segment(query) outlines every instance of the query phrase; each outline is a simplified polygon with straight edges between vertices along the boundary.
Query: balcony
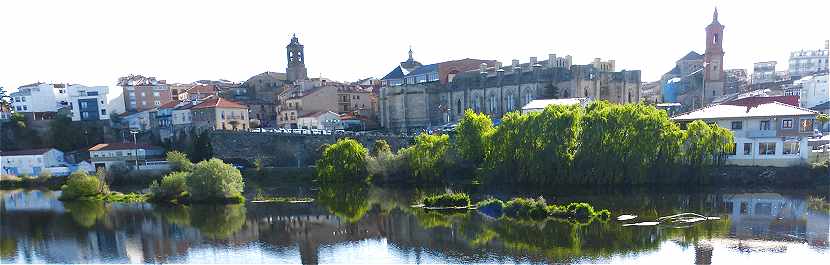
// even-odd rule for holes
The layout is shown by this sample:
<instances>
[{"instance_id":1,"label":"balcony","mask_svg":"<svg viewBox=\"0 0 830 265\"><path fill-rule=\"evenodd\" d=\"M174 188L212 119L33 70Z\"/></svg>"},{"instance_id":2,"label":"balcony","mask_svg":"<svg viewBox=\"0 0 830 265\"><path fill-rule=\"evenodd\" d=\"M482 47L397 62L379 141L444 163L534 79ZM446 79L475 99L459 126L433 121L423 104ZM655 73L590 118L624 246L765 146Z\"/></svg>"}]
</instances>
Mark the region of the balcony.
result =
<instances>
[{"instance_id":1,"label":"balcony","mask_svg":"<svg viewBox=\"0 0 830 265\"><path fill-rule=\"evenodd\" d=\"M747 130L746 133L746 137L749 138L759 138L776 137L776 131L774 130Z\"/></svg>"}]
</instances>

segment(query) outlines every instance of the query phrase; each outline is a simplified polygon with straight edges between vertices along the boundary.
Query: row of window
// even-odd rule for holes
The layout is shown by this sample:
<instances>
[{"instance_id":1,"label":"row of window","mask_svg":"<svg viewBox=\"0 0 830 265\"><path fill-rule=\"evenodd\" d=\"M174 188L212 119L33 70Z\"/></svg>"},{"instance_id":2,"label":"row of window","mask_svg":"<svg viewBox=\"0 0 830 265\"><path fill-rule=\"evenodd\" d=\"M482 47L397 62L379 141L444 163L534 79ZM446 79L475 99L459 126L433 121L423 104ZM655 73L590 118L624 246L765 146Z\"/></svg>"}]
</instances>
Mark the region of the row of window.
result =
<instances>
[{"instance_id":1,"label":"row of window","mask_svg":"<svg viewBox=\"0 0 830 265\"><path fill-rule=\"evenodd\" d=\"M812 131L813 127L813 120L805 119L800 121L800 132L808 132ZM794 124L794 119L783 119L781 122L781 129L792 129ZM771 130L771 121L769 120L759 121L759 130ZM743 121L732 121L731 124L731 130L741 130L743 126Z\"/></svg>"},{"instance_id":2,"label":"row of window","mask_svg":"<svg viewBox=\"0 0 830 265\"><path fill-rule=\"evenodd\" d=\"M776 155L776 147L777 143L773 142L763 142L757 144L757 153L759 156ZM797 141L789 141L785 142L784 141L782 155L800 155L800 143ZM743 155L752 155L753 143L743 143ZM730 152L726 154L730 155L735 155L736 151L737 143Z\"/></svg>"}]
</instances>

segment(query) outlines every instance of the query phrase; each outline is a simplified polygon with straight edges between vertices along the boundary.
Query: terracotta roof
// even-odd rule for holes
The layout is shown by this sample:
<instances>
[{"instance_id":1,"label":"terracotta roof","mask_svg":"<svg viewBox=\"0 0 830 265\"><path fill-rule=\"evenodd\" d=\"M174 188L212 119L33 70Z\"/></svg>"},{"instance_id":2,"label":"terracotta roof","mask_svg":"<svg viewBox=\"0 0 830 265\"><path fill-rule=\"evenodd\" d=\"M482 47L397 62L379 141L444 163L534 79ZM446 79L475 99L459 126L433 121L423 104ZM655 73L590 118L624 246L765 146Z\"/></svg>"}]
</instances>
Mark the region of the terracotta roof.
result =
<instances>
[{"instance_id":1,"label":"terracotta roof","mask_svg":"<svg viewBox=\"0 0 830 265\"><path fill-rule=\"evenodd\" d=\"M141 149L159 149L159 147L147 144L122 143L102 143L94 146L88 149L88 151L93 151L116 150L120 150Z\"/></svg>"},{"instance_id":2,"label":"terracotta roof","mask_svg":"<svg viewBox=\"0 0 830 265\"><path fill-rule=\"evenodd\" d=\"M230 108L247 109L247 107L236 102L226 99L219 97L214 97L199 104L193 107L192 109L215 108Z\"/></svg>"},{"instance_id":3,"label":"terracotta roof","mask_svg":"<svg viewBox=\"0 0 830 265\"><path fill-rule=\"evenodd\" d=\"M54 148L41 148L37 149L20 150L10 151L0 151L0 155L5 156L10 156L31 155L40 155L45 153L53 149Z\"/></svg>"},{"instance_id":4,"label":"terracotta roof","mask_svg":"<svg viewBox=\"0 0 830 265\"><path fill-rule=\"evenodd\" d=\"M176 101L170 101L158 107L160 109L172 109L176 107L180 102Z\"/></svg>"},{"instance_id":5,"label":"terracotta roof","mask_svg":"<svg viewBox=\"0 0 830 265\"><path fill-rule=\"evenodd\" d=\"M194 94L192 93L201 94L214 94L220 91L220 89L216 86L212 84L197 84L188 89L186 92L189 93Z\"/></svg>"}]
</instances>

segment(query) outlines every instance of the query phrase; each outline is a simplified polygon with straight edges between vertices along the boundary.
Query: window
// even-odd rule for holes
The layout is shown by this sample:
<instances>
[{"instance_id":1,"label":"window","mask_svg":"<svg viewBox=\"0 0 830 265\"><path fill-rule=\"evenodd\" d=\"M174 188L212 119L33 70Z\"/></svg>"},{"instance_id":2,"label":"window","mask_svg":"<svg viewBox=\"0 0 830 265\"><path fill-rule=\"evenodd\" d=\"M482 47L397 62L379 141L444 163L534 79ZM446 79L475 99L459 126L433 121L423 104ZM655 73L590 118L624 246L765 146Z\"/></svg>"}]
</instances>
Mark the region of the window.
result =
<instances>
[{"instance_id":1,"label":"window","mask_svg":"<svg viewBox=\"0 0 830 265\"><path fill-rule=\"evenodd\" d=\"M106 112L106 110L105 109L101 109L101 115L107 115Z\"/></svg>"},{"instance_id":2,"label":"window","mask_svg":"<svg viewBox=\"0 0 830 265\"><path fill-rule=\"evenodd\" d=\"M79 102L81 103L80 105L82 106L79 106L83 109L89 108L88 107L88 102Z\"/></svg>"},{"instance_id":3,"label":"window","mask_svg":"<svg viewBox=\"0 0 830 265\"><path fill-rule=\"evenodd\" d=\"M132 100L131 99L130 104L133 108L134 107L136 106L136 101Z\"/></svg>"},{"instance_id":4,"label":"window","mask_svg":"<svg viewBox=\"0 0 830 265\"><path fill-rule=\"evenodd\" d=\"M141 92L141 96L144 97L146 97L146 93L145 92Z\"/></svg>"},{"instance_id":5,"label":"window","mask_svg":"<svg viewBox=\"0 0 830 265\"><path fill-rule=\"evenodd\" d=\"M788 155L797 155L800 153L799 149L800 147L799 142L795 141L788 141L784 143L784 145L783 154Z\"/></svg>"},{"instance_id":6,"label":"window","mask_svg":"<svg viewBox=\"0 0 830 265\"><path fill-rule=\"evenodd\" d=\"M752 145L752 143L744 143L743 148L743 154L746 155L751 155Z\"/></svg>"},{"instance_id":7,"label":"window","mask_svg":"<svg viewBox=\"0 0 830 265\"><path fill-rule=\"evenodd\" d=\"M18 111L22 111L22 107L20 106L16 106L16 110Z\"/></svg>"},{"instance_id":8,"label":"window","mask_svg":"<svg viewBox=\"0 0 830 265\"><path fill-rule=\"evenodd\" d=\"M742 121L733 121L732 123L731 121L731 126L732 130L738 130L742 129Z\"/></svg>"},{"instance_id":9,"label":"window","mask_svg":"<svg viewBox=\"0 0 830 265\"><path fill-rule=\"evenodd\" d=\"M156 97L160 97L160 93L158 92L153 92L153 96Z\"/></svg>"},{"instance_id":10,"label":"window","mask_svg":"<svg viewBox=\"0 0 830 265\"><path fill-rule=\"evenodd\" d=\"M89 117L89 113L87 112L81 112L82 119L88 119Z\"/></svg>"},{"instance_id":11,"label":"window","mask_svg":"<svg viewBox=\"0 0 830 265\"><path fill-rule=\"evenodd\" d=\"M21 97L22 102L26 102L26 97Z\"/></svg>"},{"instance_id":12,"label":"window","mask_svg":"<svg viewBox=\"0 0 830 265\"><path fill-rule=\"evenodd\" d=\"M813 129L813 120L809 119L804 119L800 121L800 131L803 132L811 132Z\"/></svg>"},{"instance_id":13,"label":"window","mask_svg":"<svg viewBox=\"0 0 830 265\"><path fill-rule=\"evenodd\" d=\"M155 100L154 103L155 106L160 106L161 105L159 100Z\"/></svg>"},{"instance_id":14,"label":"window","mask_svg":"<svg viewBox=\"0 0 830 265\"><path fill-rule=\"evenodd\" d=\"M129 92L129 94L128 94L130 98L134 98L135 96L135 92Z\"/></svg>"},{"instance_id":15,"label":"window","mask_svg":"<svg viewBox=\"0 0 830 265\"><path fill-rule=\"evenodd\" d=\"M27 111L27 106L25 105L23 106L22 106L24 111Z\"/></svg>"},{"instance_id":16,"label":"window","mask_svg":"<svg viewBox=\"0 0 830 265\"><path fill-rule=\"evenodd\" d=\"M792 129L793 127L793 120L791 119L786 119L782 120L782 128L788 129Z\"/></svg>"},{"instance_id":17,"label":"window","mask_svg":"<svg viewBox=\"0 0 830 265\"><path fill-rule=\"evenodd\" d=\"M759 153L757 154L762 155L775 155L775 151L776 143L772 142L768 143L759 143L759 148L758 146Z\"/></svg>"},{"instance_id":18,"label":"window","mask_svg":"<svg viewBox=\"0 0 830 265\"><path fill-rule=\"evenodd\" d=\"M146 106L146 104L147 106L146 101L142 101L142 106Z\"/></svg>"},{"instance_id":19,"label":"window","mask_svg":"<svg viewBox=\"0 0 830 265\"><path fill-rule=\"evenodd\" d=\"M760 121L760 130L770 130L770 121L768 120L764 121Z\"/></svg>"}]
</instances>

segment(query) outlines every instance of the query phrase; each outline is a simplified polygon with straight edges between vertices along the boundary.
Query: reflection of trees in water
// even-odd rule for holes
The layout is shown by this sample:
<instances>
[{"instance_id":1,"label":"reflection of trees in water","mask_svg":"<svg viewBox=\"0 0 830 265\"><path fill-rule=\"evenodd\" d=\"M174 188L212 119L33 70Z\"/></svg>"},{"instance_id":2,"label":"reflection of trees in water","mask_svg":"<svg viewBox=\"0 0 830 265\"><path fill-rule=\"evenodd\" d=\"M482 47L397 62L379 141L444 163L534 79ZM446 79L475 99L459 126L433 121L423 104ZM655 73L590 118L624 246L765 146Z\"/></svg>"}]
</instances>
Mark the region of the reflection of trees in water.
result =
<instances>
[{"instance_id":1,"label":"reflection of trees in water","mask_svg":"<svg viewBox=\"0 0 830 265\"><path fill-rule=\"evenodd\" d=\"M1 239L0 240L0 257L3 258L10 258L15 256L16 255L17 243L16 239L12 238L10 238L6 236Z\"/></svg>"},{"instance_id":2,"label":"reflection of trees in water","mask_svg":"<svg viewBox=\"0 0 830 265\"><path fill-rule=\"evenodd\" d=\"M95 225L96 221L104 217L107 213L107 207L103 201L92 201L80 200L78 201L67 202L63 205L69 212L73 220L78 224L84 227L89 228Z\"/></svg>"},{"instance_id":3,"label":"reflection of trees in water","mask_svg":"<svg viewBox=\"0 0 830 265\"><path fill-rule=\"evenodd\" d=\"M323 184L320 189L318 196L317 203L325 207L330 212L343 219L344 222L352 223L360 221L369 209L369 186L363 182L358 184Z\"/></svg>"},{"instance_id":4,"label":"reflection of trees in water","mask_svg":"<svg viewBox=\"0 0 830 265\"><path fill-rule=\"evenodd\" d=\"M161 217L169 223L181 226L190 226L190 210L188 206L180 205L163 205L159 204L154 207L153 213Z\"/></svg>"},{"instance_id":5,"label":"reflection of trees in water","mask_svg":"<svg viewBox=\"0 0 830 265\"><path fill-rule=\"evenodd\" d=\"M232 204L228 205L208 204L198 204L192 206L190 212L190 224L198 229L205 236L212 239L223 239L229 237L242 228L245 223L246 211L244 204ZM182 216L180 212L178 217Z\"/></svg>"}]
</instances>

